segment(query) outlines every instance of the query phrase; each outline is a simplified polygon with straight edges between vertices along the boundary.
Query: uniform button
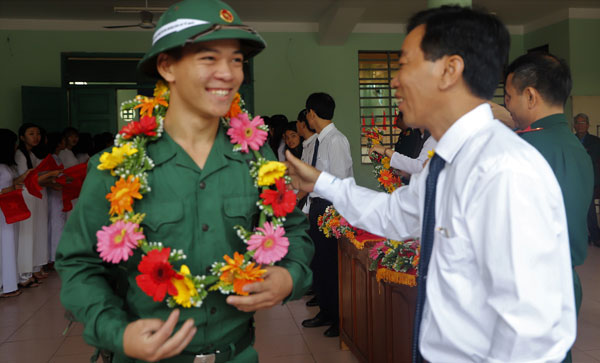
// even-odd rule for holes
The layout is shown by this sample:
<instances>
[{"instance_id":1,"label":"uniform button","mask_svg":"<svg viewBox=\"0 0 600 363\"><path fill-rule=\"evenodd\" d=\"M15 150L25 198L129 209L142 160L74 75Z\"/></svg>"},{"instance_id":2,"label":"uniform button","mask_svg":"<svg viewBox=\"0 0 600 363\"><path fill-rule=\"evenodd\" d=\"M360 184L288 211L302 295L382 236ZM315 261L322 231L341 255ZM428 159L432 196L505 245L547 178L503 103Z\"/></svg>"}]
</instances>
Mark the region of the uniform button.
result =
<instances>
[{"instance_id":1,"label":"uniform button","mask_svg":"<svg viewBox=\"0 0 600 363\"><path fill-rule=\"evenodd\" d=\"M205 189L206 185L205 182L201 182L199 185L200 189Z\"/></svg>"},{"instance_id":2,"label":"uniform button","mask_svg":"<svg viewBox=\"0 0 600 363\"><path fill-rule=\"evenodd\" d=\"M212 307L210 311L211 312L209 313L214 315L215 314L217 310L216 307Z\"/></svg>"},{"instance_id":3,"label":"uniform button","mask_svg":"<svg viewBox=\"0 0 600 363\"><path fill-rule=\"evenodd\" d=\"M208 231L209 227L207 224L203 224L202 226L202 230L205 232Z\"/></svg>"}]
</instances>

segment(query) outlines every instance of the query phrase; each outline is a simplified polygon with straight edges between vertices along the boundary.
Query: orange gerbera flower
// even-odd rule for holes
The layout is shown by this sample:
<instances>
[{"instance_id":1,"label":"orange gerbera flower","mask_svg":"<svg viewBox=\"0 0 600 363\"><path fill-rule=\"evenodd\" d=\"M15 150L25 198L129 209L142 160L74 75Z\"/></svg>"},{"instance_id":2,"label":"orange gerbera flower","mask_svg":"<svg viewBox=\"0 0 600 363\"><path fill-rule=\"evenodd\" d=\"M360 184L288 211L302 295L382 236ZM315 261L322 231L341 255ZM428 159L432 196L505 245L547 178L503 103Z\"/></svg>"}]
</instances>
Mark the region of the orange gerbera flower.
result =
<instances>
[{"instance_id":1,"label":"orange gerbera flower","mask_svg":"<svg viewBox=\"0 0 600 363\"><path fill-rule=\"evenodd\" d=\"M379 182L386 188L394 184L395 178L392 172L388 170L382 170L378 179Z\"/></svg>"},{"instance_id":2,"label":"orange gerbera flower","mask_svg":"<svg viewBox=\"0 0 600 363\"><path fill-rule=\"evenodd\" d=\"M227 264L220 269L221 273L220 280L228 284L233 284L233 289L236 294L241 295L249 295L243 289L244 286L250 283L264 281L261 277L267 271L257 266L256 267L254 262L248 264L246 267L242 268L245 261L244 256L235 251L233 259L227 255L223 256Z\"/></svg>"},{"instance_id":3,"label":"orange gerbera flower","mask_svg":"<svg viewBox=\"0 0 600 363\"><path fill-rule=\"evenodd\" d=\"M266 270L260 268L260 266L255 266L255 263L251 263L246 266L246 268L242 271L242 275L239 277L234 279L233 288L234 292L239 295L248 295L248 292L243 291L244 286L251 283L265 281L262 277Z\"/></svg>"},{"instance_id":4,"label":"orange gerbera flower","mask_svg":"<svg viewBox=\"0 0 600 363\"><path fill-rule=\"evenodd\" d=\"M227 118L232 118L238 115L243 112L242 111L240 105L241 97L239 93L236 93L229 110L225 116Z\"/></svg>"},{"instance_id":5,"label":"orange gerbera flower","mask_svg":"<svg viewBox=\"0 0 600 363\"><path fill-rule=\"evenodd\" d=\"M233 259L227 255L223 257L227 264L220 269L221 273L220 280L227 283L233 283L236 276L240 274L242 270L241 266L243 265L244 261L244 255L237 253L239 252L234 252L234 257Z\"/></svg>"},{"instance_id":6,"label":"orange gerbera flower","mask_svg":"<svg viewBox=\"0 0 600 363\"><path fill-rule=\"evenodd\" d=\"M110 216L116 214L121 215L126 211L132 212L133 198L142 199L142 196L139 192L140 184L138 178L133 179L133 176L129 176L127 180L121 178L115 185L111 187L111 193L106 194L106 199L112 204L109 212Z\"/></svg>"},{"instance_id":7,"label":"orange gerbera flower","mask_svg":"<svg viewBox=\"0 0 600 363\"><path fill-rule=\"evenodd\" d=\"M157 105L162 105L168 108L168 103L164 97L159 96L154 98L150 97L143 97L143 102L134 107L134 109L140 108L140 116L146 115L151 116L154 108Z\"/></svg>"}]
</instances>

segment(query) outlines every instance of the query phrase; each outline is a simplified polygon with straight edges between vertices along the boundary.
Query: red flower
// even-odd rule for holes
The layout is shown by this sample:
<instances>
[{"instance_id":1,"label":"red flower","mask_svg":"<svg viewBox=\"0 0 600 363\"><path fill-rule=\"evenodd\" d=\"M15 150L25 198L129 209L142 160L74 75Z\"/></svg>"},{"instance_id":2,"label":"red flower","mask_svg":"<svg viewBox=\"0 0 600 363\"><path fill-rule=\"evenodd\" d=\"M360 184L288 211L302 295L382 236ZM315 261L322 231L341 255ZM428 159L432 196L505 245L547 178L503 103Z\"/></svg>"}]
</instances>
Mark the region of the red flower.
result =
<instances>
[{"instance_id":1,"label":"red flower","mask_svg":"<svg viewBox=\"0 0 600 363\"><path fill-rule=\"evenodd\" d=\"M167 292L174 297L178 292L171 279L182 279L183 277L176 272L168 261L170 253L170 248L164 248L161 250L150 250L142 259L138 266L138 270L143 274L136 276L136 281L139 287L148 295L152 297L154 301L158 302L164 300Z\"/></svg>"},{"instance_id":2,"label":"red flower","mask_svg":"<svg viewBox=\"0 0 600 363\"><path fill-rule=\"evenodd\" d=\"M129 139L134 136L141 134L144 134L148 136L156 136L157 134L156 130L158 125L157 125L155 117L150 117L145 115L141 117L140 121L132 121L123 127L119 133L122 134L125 139Z\"/></svg>"},{"instance_id":3,"label":"red flower","mask_svg":"<svg viewBox=\"0 0 600 363\"><path fill-rule=\"evenodd\" d=\"M296 203L296 194L292 191L287 189L284 178L280 178L275 181L276 190L267 189L260 194L260 198L264 199L263 202L264 205L272 205L273 210L275 217L283 217L294 210Z\"/></svg>"}]
</instances>

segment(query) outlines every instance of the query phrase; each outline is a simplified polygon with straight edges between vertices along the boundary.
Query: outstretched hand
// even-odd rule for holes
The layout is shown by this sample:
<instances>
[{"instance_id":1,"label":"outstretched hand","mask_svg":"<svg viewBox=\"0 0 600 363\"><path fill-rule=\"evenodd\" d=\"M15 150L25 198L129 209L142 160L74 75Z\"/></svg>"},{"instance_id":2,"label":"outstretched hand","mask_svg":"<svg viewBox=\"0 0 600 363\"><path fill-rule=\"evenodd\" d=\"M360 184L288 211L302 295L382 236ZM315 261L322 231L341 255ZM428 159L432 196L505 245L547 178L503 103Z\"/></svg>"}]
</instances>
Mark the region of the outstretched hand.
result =
<instances>
[{"instance_id":1,"label":"outstretched hand","mask_svg":"<svg viewBox=\"0 0 600 363\"><path fill-rule=\"evenodd\" d=\"M247 312L252 312L257 310L270 308L282 302L292 292L293 282L290 274L287 269L277 266L266 266L267 271L264 276L264 281L245 285L243 290L251 294L247 296L231 296L227 297L227 303L233 305L239 310Z\"/></svg>"},{"instance_id":2,"label":"outstretched hand","mask_svg":"<svg viewBox=\"0 0 600 363\"><path fill-rule=\"evenodd\" d=\"M159 361L180 354L191 341L197 330L192 319L188 319L175 334L171 336L179 318L179 310L173 310L166 321L158 319L140 319L128 324L123 335L123 341L124 353L129 357L151 362Z\"/></svg>"},{"instance_id":3,"label":"outstretched hand","mask_svg":"<svg viewBox=\"0 0 600 363\"><path fill-rule=\"evenodd\" d=\"M288 174L292 179L292 185L294 189L301 190L308 193L312 192L314 190L314 186L321 172L315 168L307 164L295 157L288 149L286 152L286 165L288 169Z\"/></svg>"}]
</instances>

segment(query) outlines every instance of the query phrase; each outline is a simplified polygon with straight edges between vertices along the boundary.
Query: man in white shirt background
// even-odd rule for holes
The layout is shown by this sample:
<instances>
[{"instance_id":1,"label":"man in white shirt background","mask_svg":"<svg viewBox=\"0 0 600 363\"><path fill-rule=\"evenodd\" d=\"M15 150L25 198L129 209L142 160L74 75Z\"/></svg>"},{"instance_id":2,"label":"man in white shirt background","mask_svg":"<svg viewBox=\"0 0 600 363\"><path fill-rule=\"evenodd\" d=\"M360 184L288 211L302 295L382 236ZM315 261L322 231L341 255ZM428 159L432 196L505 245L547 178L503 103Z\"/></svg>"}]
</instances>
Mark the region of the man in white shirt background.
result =
<instances>
[{"instance_id":1,"label":"man in white shirt background","mask_svg":"<svg viewBox=\"0 0 600 363\"><path fill-rule=\"evenodd\" d=\"M302 143L303 147L301 160L309 164L311 164L315 141L318 135L315 130L310 127L306 118L307 109L304 109L299 112L297 119L297 129L298 133L304 140ZM308 193L301 191L299 191L297 195L298 201L298 207L301 208L304 213L308 215L309 211L309 207L307 203Z\"/></svg>"},{"instance_id":2,"label":"man in white shirt background","mask_svg":"<svg viewBox=\"0 0 600 363\"><path fill-rule=\"evenodd\" d=\"M320 312L314 318L305 320L301 323L305 327L314 327L332 325L323 334L328 337L339 336L338 266L337 247L337 240L333 238L326 238L318 228L318 218L332 202L312 191L309 196L309 234L315 245L315 253L311 266L313 270L313 285L320 308ZM349 141L335 126L332 121L335 108L335 101L331 96L325 93L320 92L311 94L306 100L306 116L309 126L318 132L314 145L311 163L316 169L325 171L340 178L353 177L352 162Z\"/></svg>"},{"instance_id":3,"label":"man in white shirt background","mask_svg":"<svg viewBox=\"0 0 600 363\"><path fill-rule=\"evenodd\" d=\"M435 155L420 174L414 175L409 185L398 189L391 195L356 186L353 180L318 171L292 157L288 158L295 186L306 191L313 191L330 200L341 214L353 225L395 240L421 236L421 255L419 267L420 296L425 296L421 320L415 315L414 361L449 362L561 362L575 339L576 326L569 244L565 212L560 188L549 165L538 151L494 118L487 100L492 98L508 55L509 35L505 27L494 15L456 6L431 9L418 13L410 20L399 60L399 70L391 85L408 126L427 128L438 142Z\"/></svg>"}]
</instances>

